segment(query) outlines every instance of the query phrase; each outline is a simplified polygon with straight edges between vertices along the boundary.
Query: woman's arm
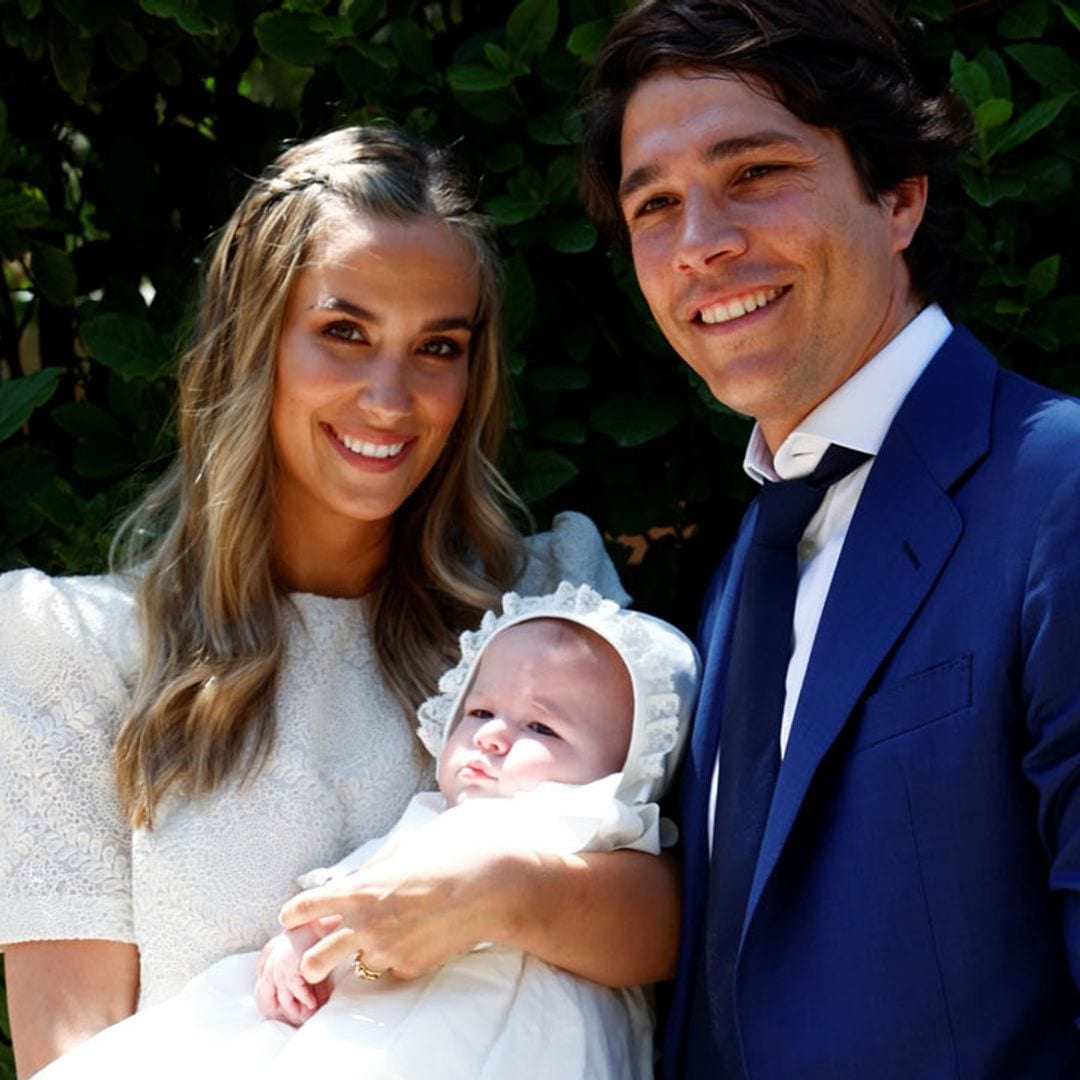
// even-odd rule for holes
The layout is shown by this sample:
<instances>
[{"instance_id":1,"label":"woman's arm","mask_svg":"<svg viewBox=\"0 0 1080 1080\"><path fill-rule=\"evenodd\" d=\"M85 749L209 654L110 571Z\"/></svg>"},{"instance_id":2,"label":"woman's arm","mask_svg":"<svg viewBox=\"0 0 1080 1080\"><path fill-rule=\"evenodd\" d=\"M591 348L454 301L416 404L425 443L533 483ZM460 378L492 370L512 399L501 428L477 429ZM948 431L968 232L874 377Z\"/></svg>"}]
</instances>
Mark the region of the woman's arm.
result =
<instances>
[{"instance_id":1,"label":"woman's arm","mask_svg":"<svg viewBox=\"0 0 1080 1080\"><path fill-rule=\"evenodd\" d=\"M132 1014L136 1008L139 980L138 950L133 944L101 940L75 940L67 941L34 941L4 947L4 969L18 1080L25 1080L56 1058L104 1028Z\"/></svg>"},{"instance_id":2,"label":"woman's arm","mask_svg":"<svg viewBox=\"0 0 1080 1080\"><path fill-rule=\"evenodd\" d=\"M407 845L371 862L355 874L297 896L283 908L282 922L287 927L340 913L343 924L305 954L302 969L307 980L317 982L361 949L367 967L377 970L391 969L400 977L415 977L486 941L513 946L578 975L612 986L641 984L672 977L677 957L680 895L678 867L672 858L630 851L557 855L510 852L445 852L414 861Z\"/></svg>"}]
</instances>

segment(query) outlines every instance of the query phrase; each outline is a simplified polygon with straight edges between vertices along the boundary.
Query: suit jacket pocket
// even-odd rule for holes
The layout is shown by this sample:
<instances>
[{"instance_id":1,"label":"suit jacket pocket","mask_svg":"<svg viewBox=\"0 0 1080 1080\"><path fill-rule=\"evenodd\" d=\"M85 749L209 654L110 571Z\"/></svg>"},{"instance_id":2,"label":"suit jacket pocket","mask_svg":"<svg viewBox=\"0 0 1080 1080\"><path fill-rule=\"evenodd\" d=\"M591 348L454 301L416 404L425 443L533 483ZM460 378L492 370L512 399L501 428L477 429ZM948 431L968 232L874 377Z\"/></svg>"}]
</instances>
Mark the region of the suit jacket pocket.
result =
<instances>
[{"instance_id":1,"label":"suit jacket pocket","mask_svg":"<svg viewBox=\"0 0 1080 1080\"><path fill-rule=\"evenodd\" d=\"M885 684L864 700L853 730L854 738L853 751L863 750L889 739L921 728L968 708L972 703L972 655L966 654L922 670L895 682Z\"/></svg>"}]
</instances>

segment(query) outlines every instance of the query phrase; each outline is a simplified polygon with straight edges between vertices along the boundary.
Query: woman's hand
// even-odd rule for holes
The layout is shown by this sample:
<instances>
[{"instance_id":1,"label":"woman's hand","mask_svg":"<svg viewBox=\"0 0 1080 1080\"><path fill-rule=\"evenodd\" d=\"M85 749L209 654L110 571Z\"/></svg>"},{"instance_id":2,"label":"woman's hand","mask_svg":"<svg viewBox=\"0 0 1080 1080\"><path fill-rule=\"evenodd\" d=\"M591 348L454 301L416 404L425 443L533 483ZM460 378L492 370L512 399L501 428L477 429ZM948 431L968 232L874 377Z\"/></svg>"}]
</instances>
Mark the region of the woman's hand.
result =
<instances>
[{"instance_id":1,"label":"woman's hand","mask_svg":"<svg viewBox=\"0 0 1080 1080\"><path fill-rule=\"evenodd\" d=\"M300 967L303 953L321 938L316 924L304 924L294 929L285 931L271 939L263 948L258 959L255 998L257 1006L264 1017L300 1026L325 1004L330 992L329 979L310 984L301 974Z\"/></svg>"},{"instance_id":2,"label":"woman's hand","mask_svg":"<svg viewBox=\"0 0 1080 1080\"><path fill-rule=\"evenodd\" d=\"M341 924L305 953L300 967L308 982L317 982L361 951L365 967L380 972L391 970L399 978L414 978L487 941L514 947L580 975L612 986L633 985L671 977L677 956L679 907L678 871L672 859L627 851L561 856L449 846L433 853L428 845L410 844L407 839L391 845L359 871L293 898L281 910L282 925L292 927L331 915L341 916Z\"/></svg>"},{"instance_id":3,"label":"woman's hand","mask_svg":"<svg viewBox=\"0 0 1080 1080\"><path fill-rule=\"evenodd\" d=\"M135 945L105 940L31 941L5 947L4 970L17 1073L20 1078L29 1077L57 1058L106 1027L135 1012L139 983L139 957Z\"/></svg>"}]
</instances>

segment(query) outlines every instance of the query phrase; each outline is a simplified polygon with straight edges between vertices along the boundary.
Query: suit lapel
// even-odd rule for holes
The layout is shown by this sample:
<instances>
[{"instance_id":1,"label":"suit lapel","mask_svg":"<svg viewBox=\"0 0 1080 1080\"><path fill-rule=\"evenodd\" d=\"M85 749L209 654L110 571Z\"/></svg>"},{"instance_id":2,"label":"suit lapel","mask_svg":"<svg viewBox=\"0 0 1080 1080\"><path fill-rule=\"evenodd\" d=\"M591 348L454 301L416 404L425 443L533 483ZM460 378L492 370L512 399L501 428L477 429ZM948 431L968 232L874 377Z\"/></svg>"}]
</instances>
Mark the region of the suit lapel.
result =
<instances>
[{"instance_id":1,"label":"suit lapel","mask_svg":"<svg viewBox=\"0 0 1080 1080\"><path fill-rule=\"evenodd\" d=\"M996 363L973 339L963 330L953 333L912 390L893 423L872 468L853 518L822 614L779 778L748 903L747 923L784 846L817 768L851 715L872 678L921 606L962 534L963 522L947 490L987 452Z\"/></svg>"}]
</instances>

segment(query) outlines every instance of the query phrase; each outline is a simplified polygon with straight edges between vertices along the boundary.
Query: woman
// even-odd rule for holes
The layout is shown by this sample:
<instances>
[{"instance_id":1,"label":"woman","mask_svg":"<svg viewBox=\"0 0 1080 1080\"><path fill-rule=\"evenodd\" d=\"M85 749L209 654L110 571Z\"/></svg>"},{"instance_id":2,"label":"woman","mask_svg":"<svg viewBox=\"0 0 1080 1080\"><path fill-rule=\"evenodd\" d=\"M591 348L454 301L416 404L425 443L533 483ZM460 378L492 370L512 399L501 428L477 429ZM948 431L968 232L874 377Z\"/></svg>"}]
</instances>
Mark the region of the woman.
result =
<instances>
[{"instance_id":1,"label":"woman","mask_svg":"<svg viewBox=\"0 0 1080 1080\"><path fill-rule=\"evenodd\" d=\"M289 149L253 186L221 235L208 270L195 342L181 365L179 460L127 524L126 576L52 580L28 570L0 578L0 790L7 808L0 822L0 930L19 1075L26 1076L99 1029L179 989L192 974L229 952L251 948L277 929L277 907L301 870L328 862L389 826L429 776L411 734L410 711L431 692L461 630L507 586L541 593L565 577L623 598L594 528L581 517L566 515L551 534L520 542L499 504L508 494L493 465L503 417L495 264L490 235L442 156L392 130L352 128ZM562 859L497 852L483 862L447 853L423 866L392 859L336 888L331 904L344 921L304 958L308 977L361 949L369 965L415 975L484 940L504 942L600 982L643 982L666 975L674 958L674 917L657 922L656 911L675 912L675 888L668 864L629 852Z\"/></svg>"}]
</instances>

